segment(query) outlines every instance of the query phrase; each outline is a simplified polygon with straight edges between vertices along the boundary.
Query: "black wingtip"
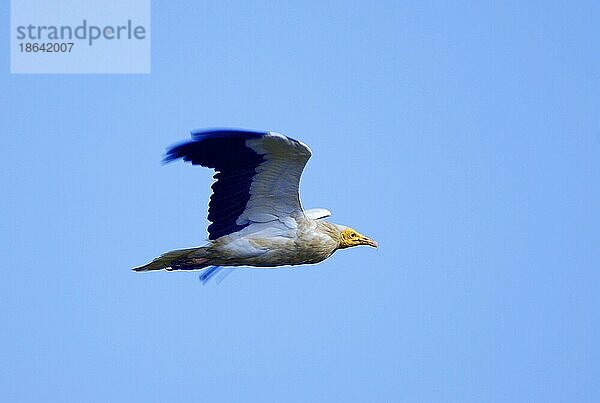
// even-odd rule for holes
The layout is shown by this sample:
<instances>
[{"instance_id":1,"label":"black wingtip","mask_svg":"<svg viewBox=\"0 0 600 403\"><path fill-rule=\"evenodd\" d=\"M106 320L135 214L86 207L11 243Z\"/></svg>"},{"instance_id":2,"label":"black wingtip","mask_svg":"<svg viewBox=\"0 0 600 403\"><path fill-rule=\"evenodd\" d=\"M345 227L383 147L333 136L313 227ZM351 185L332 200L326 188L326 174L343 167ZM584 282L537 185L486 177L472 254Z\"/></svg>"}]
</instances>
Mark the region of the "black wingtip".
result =
<instances>
[{"instance_id":1,"label":"black wingtip","mask_svg":"<svg viewBox=\"0 0 600 403\"><path fill-rule=\"evenodd\" d=\"M191 140L185 141L174 145L168 148L161 162L164 165L181 158L185 160L191 160L194 153L202 149L197 147L201 144L203 149L208 143L214 140L241 139L256 138L265 135L267 132L256 131L233 128L211 128L209 129L199 129L191 131Z\"/></svg>"},{"instance_id":2,"label":"black wingtip","mask_svg":"<svg viewBox=\"0 0 600 403\"><path fill-rule=\"evenodd\" d=\"M194 141L187 141L172 146L167 149L165 154L162 159L161 163L164 165L176 160L185 156L185 148Z\"/></svg>"}]
</instances>

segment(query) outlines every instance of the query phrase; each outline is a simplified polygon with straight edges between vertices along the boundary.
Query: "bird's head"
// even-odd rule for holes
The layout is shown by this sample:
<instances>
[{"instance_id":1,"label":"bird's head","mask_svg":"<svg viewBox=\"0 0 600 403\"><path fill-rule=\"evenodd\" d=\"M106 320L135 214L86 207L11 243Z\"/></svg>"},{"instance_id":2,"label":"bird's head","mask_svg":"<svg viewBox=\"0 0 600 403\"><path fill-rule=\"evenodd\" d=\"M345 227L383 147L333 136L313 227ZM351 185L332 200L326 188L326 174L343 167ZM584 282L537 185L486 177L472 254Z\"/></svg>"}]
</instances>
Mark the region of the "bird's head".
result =
<instances>
[{"instance_id":1,"label":"bird's head","mask_svg":"<svg viewBox=\"0 0 600 403\"><path fill-rule=\"evenodd\" d=\"M339 249L362 245L366 245L374 247L378 247L377 242L359 233L351 228L345 228L340 232Z\"/></svg>"}]
</instances>

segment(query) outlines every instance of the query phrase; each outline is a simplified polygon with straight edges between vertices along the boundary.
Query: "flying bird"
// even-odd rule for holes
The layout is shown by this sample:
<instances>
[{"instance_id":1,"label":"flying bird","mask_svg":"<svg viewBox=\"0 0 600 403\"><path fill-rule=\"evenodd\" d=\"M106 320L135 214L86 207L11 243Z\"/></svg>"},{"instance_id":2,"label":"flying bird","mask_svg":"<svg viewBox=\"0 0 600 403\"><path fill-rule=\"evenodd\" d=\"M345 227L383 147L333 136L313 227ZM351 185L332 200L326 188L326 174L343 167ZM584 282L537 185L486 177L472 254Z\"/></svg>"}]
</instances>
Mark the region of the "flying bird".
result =
<instances>
[{"instance_id":1,"label":"flying bird","mask_svg":"<svg viewBox=\"0 0 600 403\"><path fill-rule=\"evenodd\" d=\"M222 267L244 266L261 267L274 267L288 265L315 264L331 256L336 250L361 245L376 247L378 243L349 227L328 222L322 219L331 215L329 211L321 208L304 210L299 199L299 183L302 172L312 153L309 147L301 142L275 132L224 130L198 130L192 132L192 140L170 148L164 158L165 163L179 159L216 170L209 205L208 245L172 251L163 254L149 263L133 269L138 272L161 270L194 270L205 269L200 280L207 281Z\"/></svg>"}]
</instances>

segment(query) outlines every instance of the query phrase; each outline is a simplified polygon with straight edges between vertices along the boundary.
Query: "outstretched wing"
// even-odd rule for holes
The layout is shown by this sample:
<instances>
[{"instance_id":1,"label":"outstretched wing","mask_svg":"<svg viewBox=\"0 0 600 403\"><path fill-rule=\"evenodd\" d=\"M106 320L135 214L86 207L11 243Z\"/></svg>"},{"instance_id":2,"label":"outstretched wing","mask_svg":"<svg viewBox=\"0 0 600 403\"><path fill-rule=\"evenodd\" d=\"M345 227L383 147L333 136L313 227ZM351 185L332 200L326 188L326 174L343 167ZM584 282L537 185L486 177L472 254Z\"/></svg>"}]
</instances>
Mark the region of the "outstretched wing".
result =
<instances>
[{"instance_id":1,"label":"outstretched wing","mask_svg":"<svg viewBox=\"0 0 600 403\"><path fill-rule=\"evenodd\" d=\"M275 132L259 132L236 130L208 130L192 132L192 140L169 149L163 161L168 162L181 158L193 164L213 168L218 172L213 177L218 180L212 185L213 193L210 199L208 219L213 223L208 227L209 239L213 240L240 230L252 223L264 223L277 220L291 228L295 228L296 224L294 218L303 214L298 192L300 177L306 163L311 155L311 150L305 144Z\"/></svg>"}]
</instances>

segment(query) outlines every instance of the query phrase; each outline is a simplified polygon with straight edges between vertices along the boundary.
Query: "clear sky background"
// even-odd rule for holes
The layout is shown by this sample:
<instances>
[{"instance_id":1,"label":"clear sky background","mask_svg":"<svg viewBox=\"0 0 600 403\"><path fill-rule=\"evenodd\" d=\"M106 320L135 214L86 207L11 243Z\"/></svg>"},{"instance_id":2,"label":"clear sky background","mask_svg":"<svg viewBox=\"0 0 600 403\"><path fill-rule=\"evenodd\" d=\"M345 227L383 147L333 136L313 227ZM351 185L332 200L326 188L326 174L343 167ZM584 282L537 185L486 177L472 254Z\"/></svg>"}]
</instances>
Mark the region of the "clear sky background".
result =
<instances>
[{"instance_id":1,"label":"clear sky background","mask_svg":"<svg viewBox=\"0 0 600 403\"><path fill-rule=\"evenodd\" d=\"M284 5L279 2L188 2L154 2L152 12L152 73L148 75L9 75L8 27L0 37L1 186L0 387L3 401L260 401L264 402L367 401L598 401L600 397L599 301L600 181L600 7L597 2L330 2ZM339 252L320 265L274 270L239 270L220 283L200 284L197 273L133 273L130 269L167 250L202 244L206 236L206 212L212 172L181 163L159 164L166 146L187 139L192 128L228 126L279 131L308 143L314 152L301 183L303 206L330 208L332 221L349 225L379 241L380 249L358 248ZM7 27L10 6L3 0L0 10Z\"/></svg>"}]
</instances>

